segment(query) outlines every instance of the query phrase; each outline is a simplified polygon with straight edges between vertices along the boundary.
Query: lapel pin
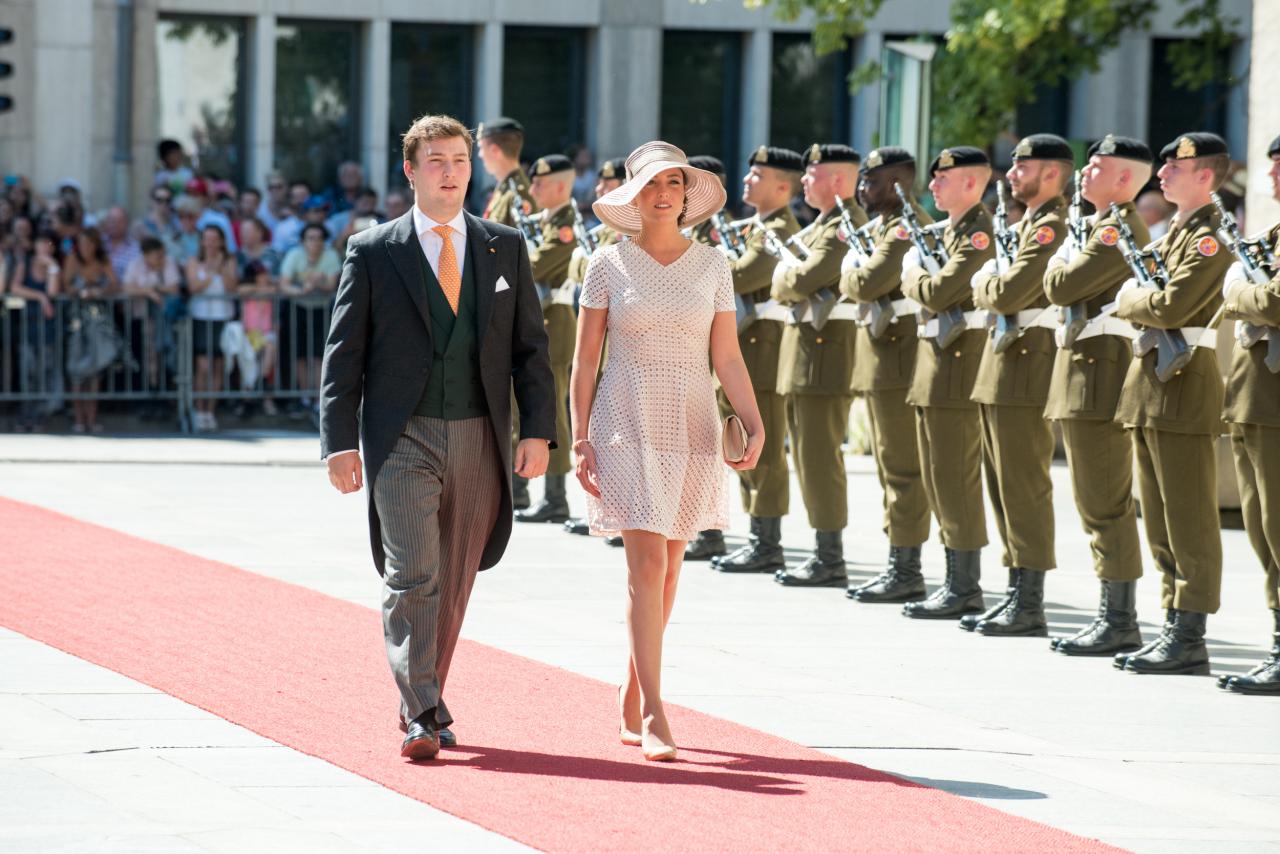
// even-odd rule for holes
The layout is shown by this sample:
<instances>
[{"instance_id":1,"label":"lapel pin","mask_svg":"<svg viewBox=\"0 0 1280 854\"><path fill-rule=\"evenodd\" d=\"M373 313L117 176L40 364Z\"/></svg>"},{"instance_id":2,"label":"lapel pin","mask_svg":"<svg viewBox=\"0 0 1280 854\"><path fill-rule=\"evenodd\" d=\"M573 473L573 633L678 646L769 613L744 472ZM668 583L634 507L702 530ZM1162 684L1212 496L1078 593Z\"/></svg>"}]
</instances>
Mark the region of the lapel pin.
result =
<instances>
[{"instance_id":1,"label":"lapel pin","mask_svg":"<svg viewBox=\"0 0 1280 854\"><path fill-rule=\"evenodd\" d=\"M490 247L488 251L492 254L496 254L496 249Z\"/></svg>"}]
</instances>

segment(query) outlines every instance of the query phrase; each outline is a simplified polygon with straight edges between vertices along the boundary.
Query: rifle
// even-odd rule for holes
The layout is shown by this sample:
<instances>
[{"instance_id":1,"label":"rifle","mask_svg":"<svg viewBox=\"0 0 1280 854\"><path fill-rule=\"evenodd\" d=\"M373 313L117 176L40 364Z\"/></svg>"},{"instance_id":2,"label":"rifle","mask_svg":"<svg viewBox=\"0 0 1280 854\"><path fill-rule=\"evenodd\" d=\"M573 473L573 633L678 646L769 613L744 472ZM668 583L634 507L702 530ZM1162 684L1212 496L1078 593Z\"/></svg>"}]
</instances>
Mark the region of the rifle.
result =
<instances>
[{"instance_id":1,"label":"rifle","mask_svg":"<svg viewBox=\"0 0 1280 854\"><path fill-rule=\"evenodd\" d=\"M746 242L738 228L734 224L729 222L721 210L711 217L714 228L721 246L732 259L740 258L746 249Z\"/></svg>"},{"instance_id":2,"label":"rifle","mask_svg":"<svg viewBox=\"0 0 1280 854\"><path fill-rule=\"evenodd\" d=\"M1006 196L1003 181L997 181L997 203L994 216L993 227L997 260L997 272L1002 275L1009 269L1016 257L1017 251L1017 235L1008 225ZM998 354L1009 348L1019 336L1017 315L992 314L988 312L989 322L992 326L990 334L993 352Z\"/></svg>"},{"instance_id":3,"label":"rifle","mask_svg":"<svg viewBox=\"0 0 1280 854\"><path fill-rule=\"evenodd\" d=\"M534 247L539 247L541 243L541 230L534 218L525 211L525 201L513 176L507 180L507 187L513 195L511 210L517 229L521 231L527 241Z\"/></svg>"},{"instance_id":4,"label":"rifle","mask_svg":"<svg viewBox=\"0 0 1280 854\"><path fill-rule=\"evenodd\" d=\"M949 256L939 234L927 230L922 226L906 194L899 183L895 182L895 190L903 205L901 214L902 222L920 256L921 264L930 275L937 275L948 261ZM936 316L938 323L938 331L935 341L939 347L946 348L967 328L963 312L958 304L936 314L922 307L918 313L918 323L922 326Z\"/></svg>"},{"instance_id":5,"label":"rifle","mask_svg":"<svg viewBox=\"0 0 1280 854\"><path fill-rule=\"evenodd\" d=\"M866 327L874 339L879 339L883 334L898 318L891 296L887 294L872 301L857 303L857 321L860 326ZM846 223L847 242L851 251L857 255L863 263L867 263L875 251L875 241L872 234L884 219L882 215L874 218L859 228L849 231Z\"/></svg>"},{"instance_id":6,"label":"rifle","mask_svg":"<svg viewBox=\"0 0 1280 854\"><path fill-rule=\"evenodd\" d=\"M589 259L597 247L596 235L594 231L587 229L576 202L572 199L568 202L572 209L573 217L572 229L579 246Z\"/></svg>"},{"instance_id":7,"label":"rifle","mask_svg":"<svg viewBox=\"0 0 1280 854\"><path fill-rule=\"evenodd\" d=\"M1154 244L1145 249L1140 248L1120 209L1112 202L1108 211L1117 221L1120 239L1119 243L1122 253L1140 287L1164 291L1170 277L1162 257ZM1180 330L1146 328L1133 344L1134 354L1140 358L1145 356L1154 346L1157 350L1156 375L1161 382L1167 382L1189 362L1193 354Z\"/></svg>"},{"instance_id":8,"label":"rifle","mask_svg":"<svg viewBox=\"0 0 1280 854\"><path fill-rule=\"evenodd\" d=\"M1068 210L1068 242L1078 252L1082 251L1087 241L1087 226L1082 210L1080 179L1080 172L1073 172L1073 191L1072 200ZM1081 301L1062 308L1063 337L1063 349L1070 349L1088 322L1086 302Z\"/></svg>"},{"instance_id":9,"label":"rifle","mask_svg":"<svg viewBox=\"0 0 1280 854\"><path fill-rule=\"evenodd\" d=\"M752 220L761 230L764 248L767 253L778 259L780 263L790 266L799 266L812 255L811 250L799 239L800 234L792 235L784 241L774 232L765 225L758 215ZM810 322L815 330L820 330L825 324L835 306L837 298L830 288L824 288L813 294L806 300L787 307L794 322L799 324L804 318L806 311L810 311Z\"/></svg>"},{"instance_id":10,"label":"rifle","mask_svg":"<svg viewBox=\"0 0 1280 854\"><path fill-rule=\"evenodd\" d=\"M1219 195L1215 191L1209 195L1222 218L1217 233L1241 264L1249 281L1257 286L1269 283L1272 274L1279 268L1273 249L1262 234L1248 239L1244 238L1233 215L1225 208ZM1249 349L1264 337L1268 337L1268 352L1264 362L1271 373L1280 373L1280 329L1239 321L1236 327L1236 340L1243 349Z\"/></svg>"}]
</instances>

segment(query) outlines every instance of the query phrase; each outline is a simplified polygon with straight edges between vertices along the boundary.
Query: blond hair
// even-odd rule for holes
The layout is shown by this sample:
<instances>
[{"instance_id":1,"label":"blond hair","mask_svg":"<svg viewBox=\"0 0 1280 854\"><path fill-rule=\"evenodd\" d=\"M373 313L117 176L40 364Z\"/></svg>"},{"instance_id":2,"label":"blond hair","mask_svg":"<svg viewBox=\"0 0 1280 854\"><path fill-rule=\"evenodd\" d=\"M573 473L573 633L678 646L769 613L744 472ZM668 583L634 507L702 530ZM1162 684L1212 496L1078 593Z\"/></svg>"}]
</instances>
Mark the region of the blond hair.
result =
<instances>
[{"instance_id":1,"label":"blond hair","mask_svg":"<svg viewBox=\"0 0 1280 854\"><path fill-rule=\"evenodd\" d=\"M450 116L429 114L416 119L402 138L403 160L413 162L420 144L446 138L459 137L463 139L466 145L468 156L471 156L473 141L469 131L460 121Z\"/></svg>"}]
</instances>

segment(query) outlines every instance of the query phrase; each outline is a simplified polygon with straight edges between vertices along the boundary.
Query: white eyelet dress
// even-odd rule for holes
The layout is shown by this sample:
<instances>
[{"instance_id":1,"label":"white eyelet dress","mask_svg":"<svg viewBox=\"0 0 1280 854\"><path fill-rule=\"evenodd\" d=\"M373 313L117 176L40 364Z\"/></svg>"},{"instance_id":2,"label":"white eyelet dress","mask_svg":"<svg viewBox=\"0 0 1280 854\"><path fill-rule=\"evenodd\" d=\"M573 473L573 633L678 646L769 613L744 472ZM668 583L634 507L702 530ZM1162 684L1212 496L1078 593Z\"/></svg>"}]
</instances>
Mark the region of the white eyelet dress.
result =
<instances>
[{"instance_id":1,"label":"white eyelet dress","mask_svg":"<svg viewBox=\"0 0 1280 854\"><path fill-rule=\"evenodd\" d=\"M630 240L599 249L590 260L580 298L581 307L607 310L607 360L591 411L588 434L597 462L601 499L587 496L587 518L592 535L606 535L634 529L656 532L670 539L690 540L700 531L728 527L728 468L722 458L720 422L709 363L710 329L715 312L734 312L732 276L726 257L713 247L695 242L675 261L664 267Z\"/></svg>"}]
</instances>

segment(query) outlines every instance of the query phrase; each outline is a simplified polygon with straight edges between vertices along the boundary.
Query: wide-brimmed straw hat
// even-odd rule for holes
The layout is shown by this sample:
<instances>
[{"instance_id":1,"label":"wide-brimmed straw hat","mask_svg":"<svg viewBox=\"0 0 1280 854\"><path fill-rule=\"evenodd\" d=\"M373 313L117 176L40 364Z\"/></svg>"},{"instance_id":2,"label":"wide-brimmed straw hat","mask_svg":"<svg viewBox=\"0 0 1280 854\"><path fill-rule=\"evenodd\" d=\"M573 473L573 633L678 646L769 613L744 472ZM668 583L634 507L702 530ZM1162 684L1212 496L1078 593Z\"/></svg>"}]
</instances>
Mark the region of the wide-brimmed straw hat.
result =
<instances>
[{"instance_id":1,"label":"wide-brimmed straw hat","mask_svg":"<svg viewBox=\"0 0 1280 854\"><path fill-rule=\"evenodd\" d=\"M623 184L607 193L592 204L593 210L600 219L616 231L631 236L639 235L642 225L640 214L634 201L642 188L658 173L674 168L680 168L685 176L685 215L681 226L687 228L704 221L723 208L726 201L726 192L719 178L710 172L690 166L682 149L662 141L653 141L639 146L625 160L626 179Z\"/></svg>"}]
</instances>

